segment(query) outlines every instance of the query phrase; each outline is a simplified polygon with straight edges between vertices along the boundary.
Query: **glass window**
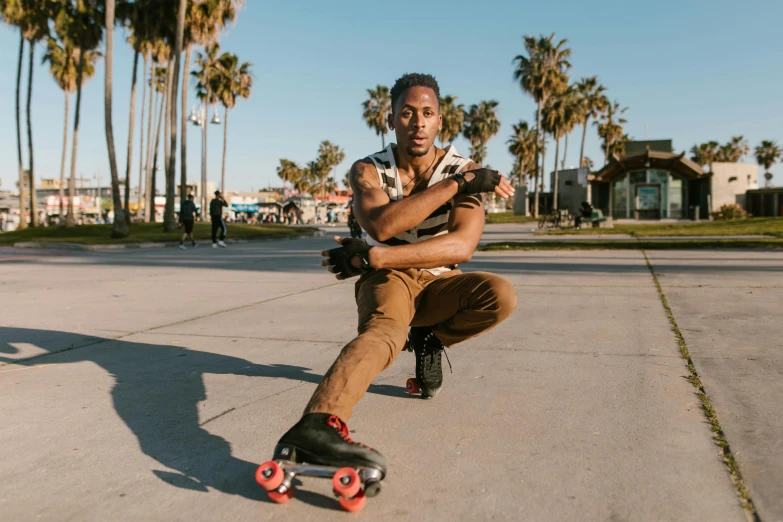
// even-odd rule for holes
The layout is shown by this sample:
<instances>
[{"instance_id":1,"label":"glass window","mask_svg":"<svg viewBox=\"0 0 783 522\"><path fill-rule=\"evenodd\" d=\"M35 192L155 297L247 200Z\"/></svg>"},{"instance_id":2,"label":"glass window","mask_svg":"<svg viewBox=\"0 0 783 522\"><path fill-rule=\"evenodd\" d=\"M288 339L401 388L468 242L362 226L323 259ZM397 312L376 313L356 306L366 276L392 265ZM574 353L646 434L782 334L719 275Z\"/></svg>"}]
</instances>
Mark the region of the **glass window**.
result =
<instances>
[{"instance_id":1,"label":"glass window","mask_svg":"<svg viewBox=\"0 0 783 522\"><path fill-rule=\"evenodd\" d=\"M625 218L626 216L628 189L625 175L623 178L619 179L612 184L612 216L616 218Z\"/></svg>"},{"instance_id":2,"label":"glass window","mask_svg":"<svg viewBox=\"0 0 783 522\"><path fill-rule=\"evenodd\" d=\"M641 171L639 172L632 172L630 175L630 182L633 186L638 183L647 183L647 171Z\"/></svg>"},{"instance_id":3,"label":"glass window","mask_svg":"<svg viewBox=\"0 0 783 522\"><path fill-rule=\"evenodd\" d=\"M668 217L677 219L685 217L683 214L683 181L670 175L669 184L668 196L670 204L670 212Z\"/></svg>"}]
</instances>

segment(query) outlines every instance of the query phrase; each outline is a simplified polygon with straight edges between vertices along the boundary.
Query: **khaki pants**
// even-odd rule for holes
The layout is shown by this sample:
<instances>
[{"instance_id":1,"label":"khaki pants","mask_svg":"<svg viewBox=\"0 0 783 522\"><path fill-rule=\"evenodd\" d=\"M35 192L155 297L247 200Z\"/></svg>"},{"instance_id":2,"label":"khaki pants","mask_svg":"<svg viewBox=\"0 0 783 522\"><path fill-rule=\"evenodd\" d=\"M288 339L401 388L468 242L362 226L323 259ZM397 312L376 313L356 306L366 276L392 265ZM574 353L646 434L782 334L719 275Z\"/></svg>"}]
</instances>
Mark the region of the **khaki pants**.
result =
<instances>
[{"instance_id":1,"label":"khaki pants","mask_svg":"<svg viewBox=\"0 0 783 522\"><path fill-rule=\"evenodd\" d=\"M352 409L365 393L376 376L391 365L406 343L409 326L431 326L443 345L449 347L486 331L508 318L516 306L517 296L511 283L497 275L480 272L464 274L455 269L435 277L427 271L412 269L403 271L382 269L363 274L355 285L359 324L359 335L342 349L341 353L328 371L305 409L305 413L327 413L336 415L346 422L351 417Z\"/></svg>"}]
</instances>

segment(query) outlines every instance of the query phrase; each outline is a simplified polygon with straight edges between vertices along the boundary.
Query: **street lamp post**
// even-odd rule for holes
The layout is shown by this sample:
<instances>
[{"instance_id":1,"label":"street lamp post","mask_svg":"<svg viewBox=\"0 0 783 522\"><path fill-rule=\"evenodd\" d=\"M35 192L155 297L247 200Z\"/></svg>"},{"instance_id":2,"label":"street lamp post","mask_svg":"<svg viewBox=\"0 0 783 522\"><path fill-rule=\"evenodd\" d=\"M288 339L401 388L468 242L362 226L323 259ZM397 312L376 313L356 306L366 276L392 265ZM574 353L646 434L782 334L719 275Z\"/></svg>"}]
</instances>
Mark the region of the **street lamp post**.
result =
<instances>
[{"instance_id":1,"label":"street lamp post","mask_svg":"<svg viewBox=\"0 0 783 522\"><path fill-rule=\"evenodd\" d=\"M195 126L201 127L202 133L201 175L201 187L200 191L201 207L201 219L204 221L207 204L206 186L207 182L207 107L203 104L197 109L193 106L189 119ZM220 124L220 120L216 109L210 124Z\"/></svg>"}]
</instances>

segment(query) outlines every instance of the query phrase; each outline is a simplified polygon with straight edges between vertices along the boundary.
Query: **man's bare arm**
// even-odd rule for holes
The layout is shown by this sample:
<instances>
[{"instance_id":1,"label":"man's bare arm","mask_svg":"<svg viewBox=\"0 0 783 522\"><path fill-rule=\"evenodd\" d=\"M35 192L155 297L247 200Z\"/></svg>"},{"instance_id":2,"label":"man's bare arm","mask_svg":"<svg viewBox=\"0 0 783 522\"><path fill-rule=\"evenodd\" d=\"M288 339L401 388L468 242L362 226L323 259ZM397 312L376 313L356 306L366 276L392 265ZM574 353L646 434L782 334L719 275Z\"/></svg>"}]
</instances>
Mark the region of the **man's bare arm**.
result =
<instances>
[{"instance_id":1,"label":"man's bare arm","mask_svg":"<svg viewBox=\"0 0 783 522\"><path fill-rule=\"evenodd\" d=\"M457 197L449 218L449 233L416 244L372 248L369 253L370 265L375 268L404 269L415 268L424 269L463 263L470 260L482 235L484 223L484 213L481 198L476 196L463 195Z\"/></svg>"},{"instance_id":2,"label":"man's bare arm","mask_svg":"<svg viewBox=\"0 0 783 522\"><path fill-rule=\"evenodd\" d=\"M418 225L437 209L451 199L457 194L458 186L454 180L445 180L400 201L391 201L386 193L381 189L376 168L370 160L360 160L352 166L349 180L354 194L354 212L357 220L363 229L377 241L385 241Z\"/></svg>"}]
</instances>

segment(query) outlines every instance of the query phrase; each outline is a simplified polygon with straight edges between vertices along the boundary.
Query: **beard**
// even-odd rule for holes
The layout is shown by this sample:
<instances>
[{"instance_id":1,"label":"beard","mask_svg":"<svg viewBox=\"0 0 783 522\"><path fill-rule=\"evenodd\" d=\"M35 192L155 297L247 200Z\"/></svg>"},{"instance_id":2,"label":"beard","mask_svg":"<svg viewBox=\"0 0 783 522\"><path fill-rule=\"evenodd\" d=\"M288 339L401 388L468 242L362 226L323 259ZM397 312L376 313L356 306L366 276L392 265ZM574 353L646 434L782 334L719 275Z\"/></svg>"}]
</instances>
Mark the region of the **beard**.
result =
<instances>
[{"instance_id":1,"label":"beard","mask_svg":"<svg viewBox=\"0 0 783 522\"><path fill-rule=\"evenodd\" d=\"M411 157L422 157L428 154L429 150L430 150L431 146L424 146L420 148L414 149L412 145L408 144L406 148L406 153Z\"/></svg>"}]
</instances>

